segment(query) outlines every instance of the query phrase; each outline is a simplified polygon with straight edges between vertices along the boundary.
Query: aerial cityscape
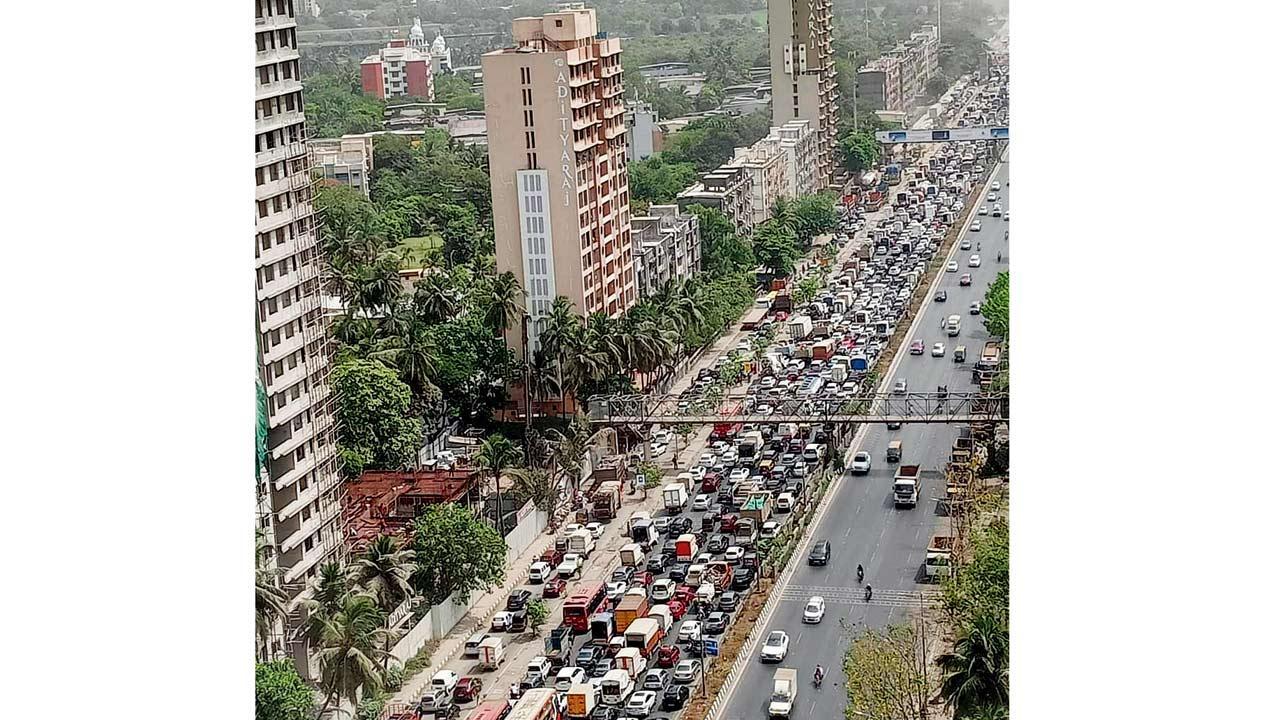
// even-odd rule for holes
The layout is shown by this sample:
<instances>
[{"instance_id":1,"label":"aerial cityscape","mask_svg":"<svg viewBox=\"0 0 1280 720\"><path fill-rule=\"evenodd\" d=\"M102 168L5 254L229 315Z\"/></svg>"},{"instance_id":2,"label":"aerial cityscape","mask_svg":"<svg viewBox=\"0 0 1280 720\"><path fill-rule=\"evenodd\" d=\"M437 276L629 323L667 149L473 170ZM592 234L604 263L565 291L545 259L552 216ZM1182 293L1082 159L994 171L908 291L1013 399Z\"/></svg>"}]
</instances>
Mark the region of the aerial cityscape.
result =
<instances>
[{"instance_id":1,"label":"aerial cityscape","mask_svg":"<svg viewBox=\"0 0 1280 720\"><path fill-rule=\"evenodd\" d=\"M1009 32L1007 0L969 0L254 0L256 368L255 689L258 720L745 720L749 719L992 720L1010 717L1009 528L1010 285Z\"/></svg>"}]
</instances>

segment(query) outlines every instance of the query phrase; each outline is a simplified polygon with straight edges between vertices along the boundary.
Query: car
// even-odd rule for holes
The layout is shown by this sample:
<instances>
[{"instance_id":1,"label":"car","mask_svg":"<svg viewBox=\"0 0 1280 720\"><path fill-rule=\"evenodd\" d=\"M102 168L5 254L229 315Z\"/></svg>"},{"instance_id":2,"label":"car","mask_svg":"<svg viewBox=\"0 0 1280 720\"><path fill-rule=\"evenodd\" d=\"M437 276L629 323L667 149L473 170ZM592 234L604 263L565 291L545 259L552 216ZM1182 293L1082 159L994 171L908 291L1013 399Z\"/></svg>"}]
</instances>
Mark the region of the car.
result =
<instances>
[{"instance_id":1,"label":"car","mask_svg":"<svg viewBox=\"0 0 1280 720\"><path fill-rule=\"evenodd\" d=\"M429 689L420 699L418 705L419 718L446 718L455 717L459 714L452 698L452 693L437 689Z\"/></svg>"},{"instance_id":2,"label":"car","mask_svg":"<svg viewBox=\"0 0 1280 720\"><path fill-rule=\"evenodd\" d=\"M672 668L680 661L680 650L678 646L674 645L660 645L655 651L655 665L660 668Z\"/></svg>"},{"instance_id":3,"label":"car","mask_svg":"<svg viewBox=\"0 0 1280 720\"><path fill-rule=\"evenodd\" d=\"M660 534L664 534L669 527L673 519L669 516L659 516L652 519L654 529Z\"/></svg>"},{"instance_id":4,"label":"car","mask_svg":"<svg viewBox=\"0 0 1280 720\"><path fill-rule=\"evenodd\" d=\"M563 562L557 566L556 572L559 577L568 579L574 576L580 572L582 568L582 561L581 556L576 553L569 553L565 555Z\"/></svg>"},{"instance_id":5,"label":"car","mask_svg":"<svg viewBox=\"0 0 1280 720\"><path fill-rule=\"evenodd\" d=\"M584 528L589 531L594 539L600 539L603 535L605 531L605 525L598 522L590 522Z\"/></svg>"},{"instance_id":6,"label":"car","mask_svg":"<svg viewBox=\"0 0 1280 720\"><path fill-rule=\"evenodd\" d=\"M828 564L831 554L831 545L829 541L825 540L820 540L814 544L808 557L807 563L811 566L824 566Z\"/></svg>"},{"instance_id":7,"label":"car","mask_svg":"<svg viewBox=\"0 0 1280 720\"><path fill-rule=\"evenodd\" d=\"M668 577L672 580L678 583L684 581L687 575L689 563L677 563L668 572Z\"/></svg>"},{"instance_id":8,"label":"car","mask_svg":"<svg viewBox=\"0 0 1280 720\"><path fill-rule=\"evenodd\" d=\"M729 564L734 565L740 562L745 553L745 547L734 545L727 548L725 552L725 559Z\"/></svg>"},{"instance_id":9,"label":"car","mask_svg":"<svg viewBox=\"0 0 1280 720\"><path fill-rule=\"evenodd\" d=\"M994 217L1000 217L1002 214L1002 207L1000 203L997 203L993 206L991 215Z\"/></svg>"},{"instance_id":10,"label":"car","mask_svg":"<svg viewBox=\"0 0 1280 720\"><path fill-rule=\"evenodd\" d=\"M933 345L931 352L931 357L941 357L945 355L945 347L944 343L938 342Z\"/></svg>"},{"instance_id":11,"label":"car","mask_svg":"<svg viewBox=\"0 0 1280 720\"><path fill-rule=\"evenodd\" d=\"M974 254L969 257L968 266L971 267L979 267L981 263L981 259L979 255Z\"/></svg>"},{"instance_id":12,"label":"car","mask_svg":"<svg viewBox=\"0 0 1280 720\"><path fill-rule=\"evenodd\" d=\"M564 667L557 673L554 684L554 688L560 692L568 692L570 688L573 684L578 684L586 682L586 671L581 667Z\"/></svg>"},{"instance_id":13,"label":"car","mask_svg":"<svg viewBox=\"0 0 1280 720\"><path fill-rule=\"evenodd\" d=\"M1003 215L1004 222L1008 222L1010 219L1010 213L1006 210Z\"/></svg>"},{"instance_id":14,"label":"car","mask_svg":"<svg viewBox=\"0 0 1280 720\"><path fill-rule=\"evenodd\" d=\"M667 533L670 537L675 538L683 534L691 532L693 522L691 518L687 517L675 517L671 522L667 529Z\"/></svg>"},{"instance_id":15,"label":"car","mask_svg":"<svg viewBox=\"0 0 1280 720\"><path fill-rule=\"evenodd\" d=\"M672 684L666 688L663 692L661 704L661 708L668 711L681 709L689 699L690 695L690 690L688 686Z\"/></svg>"},{"instance_id":16,"label":"car","mask_svg":"<svg viewBox=\"0 0 1280 720\"><path fill-rule=\"evenodd\" d=\"M532 597L532 591L522 589L518 589L509 594L506 604L505 609L509 611L517 611L525 608Z\"/></svg>"},{"instance_id":17,"label":"car","mask_svg":"<svg viewBox=\"0 0 1280 720\"><path fill-rule=\"evenodd\" d=\"M933 300L936 302L944 302L947 300L948 296L947 292L944 290L940 290L935 293Z\"/></svg>"},{"instance_id":18,"label":"car","mask_svg":"<svg viewBox=\"0 0 1280 720\"><path fill-rule=\"evenodd\" d=\"M691 684L701 675L702 669L702 662L698 659L686 659L678 663L672 675L673 682L681 684Z\"/></svg>"},{"instance_id":19,"label":"car","mask_svg":"<svg viewBox=\"0 0 1280 720\"><path fill-rule=\"evenodd\" d=\"M527 629L528 623L528 613L527 608L512 612L512 617L507 631L514 633L522 633Z\"/></svg>"},{"instance_id":20,"label":"car","mask_svg":"<svg viewBox=\"0 0 1280 720\"><path fill-rule=\"evenodd\" d=\"M648 690L661 690L668 684L668 673L660 669L654 669L646 672L640 684L641 688Z\"/></svg>"},{"instance_id":21,"label":"car","mask_svg":"<svg viewBox=\"0 0 1280 720\"><path fill-rule=\"evenodd\" d=\"M969 315L977 315L981 313L981 302L975 301L970 303L969 308Z\"/></svg>"},{"instance_id":22,"label":"car","mask_svg":"<svg viewBox=\"0 0 1280 720\"><path fill-rule=\"evenodd\" d=\"M669 579L662 579L654 582L650 590L650 596L653 601L660 602L664 602L674 597L676 587L676 583Z\"/></svg>"},{"instance_id":23,"label":"car","mask_svg":"<svg viewBox=\"0 0 1280 720\"><path fill-rule=\"evenodd\" d=\"M512 623L514 617L514 613L506 611L501 611L494 614L492 619L490 628L492 632L506 632Z\"/></svg>"},{"instance_id":24,"label":"car","mask_svg":"<svg viewBox=\"0 0 1280 720\"><path fill-rule=\"evenodd\" d=\"M739 594L731 590L725 590L718 598L716 607L720 612L730 613L735 611L741 598Z\"/></svg>"},{"instance_id":25,"label":"car","mask_svg":"<svg viewBox=\"0 0 1280 720\"><path fill-rule=\"evenodd\" d=\"M754 569L750 567L740 567L735 569L732 576L731 585L732 589L739 591L744 591L749 589L754 581L755 573Z\"/></svg>"},{"instance_id":26,"label":"car","mask_svg":"<svg viewBox=\"0 0 1280 720\"><path fill-rule=\"evenodd\" d=\"M972 246L972 242L967 238L960 241L960 249L964 251L970 250Z\"/></svg>"},{"instance_id":27,"label":"car","mask_svg":"<svg viewBox=\"0 0 1280 720\"><path fill-rule=\"evenodd\" d=\"M541 556L540 560L554 567L559 565L563 560L565 553L552 547L545 551Z\"/></svg>"},{"instance_id":28,"label":"car","mask_svg":"<svg viewBox=\"0 0 1280 720\"><path fill-rule=\"evenodd\" d=\"M707 551L713 554L720 554L725 552L730 546L730 538L724 534L718 533L711 536L705 546Z\"/></svg>"},{"instance_id":29,"label":"car","mask_svg":"<svg viewBox=\"0 0 1280 720\"><path fill-rule=\"evenodd\" d=\"M708 451L701 454L698 461L698 466L705 469L713 466L717 459L714 453Z\"/></svg>"},{"instance_id":30,"label":"car","mask_svg":"<svg viewBox=\"0 0 1280 720\"><path fill-rule=\"evenodd\" d=\"M442 690L448 693L453 693L460 680L459 674L450 670L441 670L431 677L430 687L432 691Z\"/></svg>"},{"instance_id":31,"label":"car","mask_svg":"<svg viewBox=\"0 0 1280 720\"><path fill-rule=\"evenodd\" d=\"M629 582L617 581L611 581L607 584L606 591L606 596L609 601L617 601L624 595L629 586Z\"/></svg>"},{"instance_id":32,"label":"car","mask_svg":"<svg viewBox=\"0 0 1280 720\"><path fill-rule=\"evenodd\" d=\"M767 539L776 538L780 530L781 526L780 522L770 520L761 525L760 532L760 538Z\"/></svg>"},{"instance_id":33,"label":"car","mask_svg":"<svg viewBox=\"0 0 1280 720\"><path fill-rule=\"evenodd\" d=\"M729 473L729 482L734 485L736 485L749 477L750 473L750 469L746 467L737 467Z\"/></svg>"},{"instance_id":34,"label":"car","mask_svg":"<svg viewBox=\"0 0 1280 720\"><path fill-rule=\"evenodd\" d=\"M729 620L729 615L722 611L716 611L710 613L703 622L703 631L708 634L715 635L723 633L727 627Z\"/></svg>"},{"instance_id":35,"label":"car","mask_svg":"<svg viewBox=\"0 0 1280 720\"><path fill-rule=\"evenodd\" d=\"M561 533L565 538L580 530L584 529L583 525L576 523L572 523L562 526Z\"/></svg>"},{"instance_id":36,"label":"car","mask_svg":"<svg viewBox=\"0 0 1280 720\"><path fill-rule=\"evenodd\" d=\"M710 494L699 494L695 496L692 507L693 511L704 511L708 510L712 497Z\"/></svg>"},{"instance_id":37,"label":"car","mask_svg":"<svg viewBox=\"0 0 1280 720\"><path fill-rule=\"evenodd\" d=\"M453 695L454 702L459 704L471 702L481 697L483 684L481 679L476 677L462 677L454 688Z\"/></svg>"},{"instance_id":38,"label":"car","mask_svg":"<svg viewBox=\"0 0 1280 720\"><path fill-rule=\"evenodd\" d=\"M629 566L621 566L614 571L611 577L611 581L625 583L629 585L635 577L635 569Z\"/></svg>"},{"instance_id":39,"label":"car","mask_svg":"<svg viewBox=\"0 0 1280 720\"><path fill-rule=\"evenodd\" d=\"M979 232L981 229L981 222L978 220L974 220L969 227L970 232Z\"/></svg>"},{"instance_id":40,"label":"car","mask_svg":"<svg viewBox=\"0 0 1280 720\"><path fill-rule=\"evenodd\" d=\"M776 663L784 660L789 650L789 637L786 632L778 630L770 632L767 636L760 652L760 658L762 662L771 663Z\"/></svg>"},{"instance_id":41,"label":"car","mask_svg":"<svg viewBox=\"0 0 1280 720\"><path fill-rule=\"evenodd\" d=\"M997 191L1001 190L1001 184L999 181L995 181L991 186L992 190Z\"/></svg>"},{"instance_id":42,"label":"car","mask_svg":"<svg viewBox=\"0 0 1280 720\"><path fill-rule=\"evenodd\" d=\"M892 393L901 395L907 393L907 380L904 378L898 378L895 382Z\"/></svg>"},{"instance_id":43,"label":"car","mask_svg":"<svg viewBox=\"0 0 1280 720\"><path fill-rule=\"evenodd\" d=\"M651 573L660 574L666 571L672 561L672 557L664 554L659 554L650 558L646 564L646 570Z\"/></svg>"},{"instance_id":44,"label":"car","mask_svg":"<svg viewBox=\"0 0 1280 720\"><path fill-rule=\"evenodd\" d=\"M595 667L600 661L604 655L603 649L598 645L592 644L587 644L580 648L576 655L575 661L578 666L583 668L590 669Z\"/></svg>"},{"instance_id":45,"label":"car","mask_svg":"<svg viewBox=\"0 0 1280 720\"><path fill-rule=\"evenodd\" d=\"M811 624L819 623L823 618L825 614L825 599L821 596L811 596L806 603L803 613L802 619L804 623Z\"/></svg>"},{"instance_id":46,"label":"car","mask_svg":"<svg viewBox=\"0 0 1280 720\"><path fill-rule=\"evenodd\" d=\"M543 587L542 594L542 598L557 598L562 596L565 590L567 584L565 579L560 578L550 578Z\"/></svg>"},{"instance_id":47,"label":"car","mask_svg":"<svg viewBox=\"0 0 1280 720\"><path fill-rule=\"evenodd\" d=\"M988 215L988 209L986 205L981 205L978 210L978 215Z\"/></svg>"},{"instance_id":48,"label":"car","mask_svg":"<svg viewBox=\"0 0 1280 720\"><path fill-rule=\"evenodd\" d=\"M872 457L870 453L866 451L859 451L854 456L851 468L853 474L866 474L870 472L872 468Z\"/></svg>"},{"instance_id":49,"label":"car","mask_svg":"<svg viewBox=\"0 0 1280 720\"><path fill-rule=\"evenodd\" d=\"M910 347L910 354L915 355L922 355L924 352L924 341L921 339L912 340Z\"/></svg>"},{"instance_id":50,"label":"car","mask_svg":"<svg viewBox=\"0 0 1280 720\"><path fill-rule=\"evenodd\" d=\"M965 273L960 276L959 281L959 286L964 287L971 286L972 282L972 275L969 273Z\"/></svg>"},{"instance_id":51,"label":"car","mask_svg":"<svg viewBox=\"0 0 1280 720\"><path fill-rule=\"evenodd\" d=\"M540 560L532 563L529 568L529 584L537 584L542 583L552 577L553 567L548 563Z\"/></svg>"},{"instance_id":52,"label":"car","mask_svg":"<svg viewBox=\"0 0 1280 720\"><path fill-rule=\"evenodd\" d=\"M645 718L651 713L657 701L658 697L657 693L649 690L640 690L632 693L626 702L625 707L625 711L628 716L640 718Z\"/></svg>"},{"instance_id":53,"label":"car","mask_svg":"<svg viewBox=\"0 0 1280 720\"><path fill-rule=\"evenodd\" d=\"M988 201L991 202L995 201L998 197L996 192L993 191L988 193L987 198Z\"/></svg>"},{"instance_id":54,"label":"car","mask_svg":"<svg viewBox=\"0 0 1280 720\"><path fill-rule=\"evenodd\" d=\"M678 620L684 617L688 606L688 602L680 598L679 590L677 590L677 596L666 603L668 609L672 616L673 620Z\"/></svg>"},{"instance_id":55,"label":"car","mask_svg":"<svg viewBox=\"0 0 1280 720\"><path fill-rule=\"evenodd\" d=\"M958 263L955 261L949 261L946 266L946 272L958 272Z\"/></svg>"},{"instance_id":56,"label":"car","mask_svg":"<svg viewBox=\"0 0 1280 720\"><path fill-rule=\"evenodd\" d=\"M681 625L678 631L677 642L695 642L701 639L701 633L698 620L686 620Z\"/></svg>"}]
</instances>

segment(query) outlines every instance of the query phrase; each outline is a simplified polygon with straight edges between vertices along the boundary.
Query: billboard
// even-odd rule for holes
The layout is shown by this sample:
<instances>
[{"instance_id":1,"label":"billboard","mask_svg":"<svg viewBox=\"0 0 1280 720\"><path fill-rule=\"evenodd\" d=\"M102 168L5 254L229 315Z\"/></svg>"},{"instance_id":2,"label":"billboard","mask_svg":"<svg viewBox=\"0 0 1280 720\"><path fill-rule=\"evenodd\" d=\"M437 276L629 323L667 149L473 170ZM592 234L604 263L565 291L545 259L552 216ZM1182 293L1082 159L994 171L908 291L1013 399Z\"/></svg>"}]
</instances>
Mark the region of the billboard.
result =
<instances>
[{"instance_id":1,"label":"billboard","mask_svg":"<svg viewBox=\"0 0 1280 720\"><path fill-rule=\"evenodd\" d=\"M1008 127L959 127L957 128L910 130L895 130L876 132L876 139L883 144L972 141L989 140L1009 140Z\"/></svg>"}]
</instances>

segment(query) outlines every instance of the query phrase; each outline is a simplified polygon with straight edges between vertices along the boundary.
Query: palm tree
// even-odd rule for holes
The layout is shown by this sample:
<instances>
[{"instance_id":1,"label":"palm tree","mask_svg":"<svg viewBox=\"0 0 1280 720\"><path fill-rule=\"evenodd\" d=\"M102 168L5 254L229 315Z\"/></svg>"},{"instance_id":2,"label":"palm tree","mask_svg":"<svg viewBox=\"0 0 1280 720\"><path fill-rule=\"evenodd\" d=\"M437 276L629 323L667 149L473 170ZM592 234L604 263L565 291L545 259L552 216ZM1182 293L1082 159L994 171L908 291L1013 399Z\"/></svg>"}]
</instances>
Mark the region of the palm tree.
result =
<instances>
[{"instance_id":1,"label":"palm tree","mask_svg":"<svg viewBox=\"0 0 1280 720\"><path fill-rule=\"evenodd\" d=\"M320 686L326 698L316 718L323 717L333 703L340 697L355 705L362 687L366 695L380 692L384 689L383 677L378 663L387 653L381 649L387 642L388 631L383 627L384 615L371 596L363 593L352 593L345 597L339 610L319 623L319 648L317 655L320 666Z\"/></svg>"},{"instance_id":2,"label":"palm tree","mask_svg":"<svg viewBox=\"0 0 1280 720\"><path fill-rule=\"evenodd\" d=\"M937 658L936 663L943 669L942 692L949 706L955 709L957 715L965 715L974 710L990 706L1007 706L1009 701L1009 638L1007 625L992 613L984 612L978 616L957 640L952 651Z\"/></svg>"},{"instance_id":3,"label":"palm tree","mask_svg":"<svg viewBox=\"0 0 1280 720\"><path fill-rule=\"evenodd\" d=\"M549 354L543 350L539 350L534 353L533 361L529 372L530 384L528 390L535 401L545 401L551 398L560 396L561 389L558 370Z\"/></svg>"},{"instance_id":4,"label":"palm tree","mask_svg":"<svg viewBox=\"0 0 1280 720\"><path fill-rule=\"evenodd\" d=\"M505 536L505 529L501 483L501 477L504 472L515 465L521 458L519 449L507 438L498 434L492 434L483 440L475 457L476 466L493 473L495 490L497 498L498 509L497 514L497 526L499 533Z\"/></svg>"},{"instance_id":5,"label":"palm tree","mask_svg":"<svg viewBox=\"0 0 1280 720\"><path fill-rule=\"evenodd\" d=\"M401 331L393 335L383 349L370 353L370 358L386 362L399 372L401 379L420 395L425 395L433 385L430 378L435 374L434 360L436 348L426 324L413 317Z\"/></svg>"},{"instance_id":6,"label":"palm tree","mask_svg":"<svg viewBox=\"0 0 1280 720\"><path fill-rule=\"evenodd\" d=\"M413 593L408 579L414 568L414 550L403 547L400 537L379 535L369 545L362 556L356 559L350 570L351 582L367 591L383 611L389 613Z\"/></svg>"},{"instance_id":7,"label":"palm tree","mask_svg":"<svg viewBox=\"0 0 1280 720\"><path fill-rule=\"evenodd\" d=\"M450 319L460 311L461 303L457 292L446 273L438 271L427 272L414 286L413 301L414 309L422 320L429 323L441 323Z\"/></svg>"},{"instance_id":8,"label":"palm tree","mask_svg":"<svg viewBox=\"0 0 1280 720\"><path fill-rule=\"evenodd\" d=\"M280 573L279 569L271 569L264 567L268 548L260 532L258 531L255 554L255 616L257 632L265 647L267 645L276 620L287 614L287 597L278 580Z\"/></svg>"},{"instance_id":9,"label":"palm tree","mask_svg":"<svg viewBox=\"0 0 1280 720\"><path fill-rule=\"evenodd\" d=\"M554 507L556 496L556 484L549 471L542 468L518 468L510 470L509 474L513 481L513 489L518 497L531 499L538 510L550 514Z\"/></svg>"},{"instance_id":10,"label":"palm tree","mask_svg":"<svg viewBox=\"0 0 1280 720\"><path fill-rule=\"evenodd\" d=\"M558 467L569 479L576 492L581 480L582 461L587 451L593 433L585 415L579 410L563 430L554 430L555 445L553 451L553 456Z\"/></svg>"},{"instance_id":11,"label":"palm tree","mask_svg":"<svg viewBox=\"0 0 1280 720\"><path fill-rule=\"evenodd\" d=\"M487 324L497 332L504 333L521 317L523 310L523 290L512 272L508 271L496 276L491 282L485 317Z\"/></svg>"}]
</instances>

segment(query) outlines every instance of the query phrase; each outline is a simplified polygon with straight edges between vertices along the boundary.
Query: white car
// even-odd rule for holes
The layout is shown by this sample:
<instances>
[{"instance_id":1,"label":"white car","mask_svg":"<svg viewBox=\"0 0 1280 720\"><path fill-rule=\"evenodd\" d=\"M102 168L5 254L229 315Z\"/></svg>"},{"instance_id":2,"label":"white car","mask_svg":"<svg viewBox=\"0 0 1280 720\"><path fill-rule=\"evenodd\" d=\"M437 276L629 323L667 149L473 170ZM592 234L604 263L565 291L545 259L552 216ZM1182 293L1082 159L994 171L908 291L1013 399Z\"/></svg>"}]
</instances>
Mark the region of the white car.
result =
<instances>
[{"instance_id":1,"label":"white car","mask_svg":"<svg viewBox=\"0 0 1280 720\"><path fill-rule=\"evenodd\" d=\"M780 662L785 659L789 648L789 636L783 631L771 631L766 638L761 650L760 656L761 662Z\"/></svg>"},{"instance_id":2,"label":"white car","mask_svg":"<svg viewBox=\"0 0 1280 720\"><path fill-rule=\"evenodd\" d=\"M680 626L677 638L678 642L696 642L701 640L701 634L699 621L694 620L686 620Z\"/></svg>"},{"instance_id":3,"label":"white car","mask_svg":"<svg viewBox=\"0 0 1280 720\"><path fill-rule=\"evenodd\" d=\"M988 214L988 209L986 205L981 205L978 210L978 215L983 216Z\"/></svg>"},{"instance_id":4,"label":"white car","mask_svg":"<svg viewBox=\"0 0 1280 720\"><path fill-rule=\"evenodd\" d=\"M931 355L933 357L941 357L945 355L945 345L939 341L932 346Z\"/></svg>"},{"instance_id":5,"label":"white car","mask_svg":"<svg viewBox=\"0 0 1280 720\"><path fill-rule=\"evenodd\" d=\"M716 456L710 452L705 452L700 455L698 463L699 467L706 468L712 467L716 461Z\"/></svg>"},{"instance_id":6,"label":"white car","mask_svg":"<svg viewBox=\"0 0 1280 720\"><path fill-rule=\"evenodd\" d=\"M744 547L736 545L732 545L725 551L725 560L731 564L736 564L741 561L746 552Z\"/></svg>"},{"instance_id":7,"label":"white car","mask_svg":"<svg viewBox=\"0 0 1280 720\"><path fill-rule=\"evenodd\" d=\"M620 599L625 593L629 587L626 582L617 581L607 583L606 596L609 601L615 601Z\"/></svg>"},{"instance_id":8,"label":"white car","mask_svg":"<svg viewBox=\"0 0 1280 720\"><path fill-rule=\"evenodd\" d=\"M695 483L700 483L707 472L707 468L700 466L696 466L688 470Z\"/></svg>"},{"instance_id":9,"label":"white car","mask_svg":"<svg viewBox=\"0 0 1280 720\"><path fill-rule=\"evenodd\" d=\"M955 261L950 261L947 263L946 270L948 272L958 272L958 263Z\"/></svg>"},{"instance_id":10,"label":"white car","mask_svg":"<svg viewBox=\"0 0 1280 720\"><path fill-rule=\"evenodd\" d=\"M969 228L970 232L979 232L981 229L981 222L978 220L974 220L971 224Z\"/></svg>"},{"instance_id":11,"label":"white car","mask_svg":"<svg viewBox=\"0 0 1280 720\"><path fill-rule=\"evenodd\" d=\"M584 528L589 531L594 539L598 539L602 537L604 533L605 527L602 523L596 522L590 522Z\"/></svg>"},{"instance_id":12,"label":"white car","mask_svg":"<svg viewBox=\"0 0 1280 720\"><path fill-rule=\"evenodd\" d=\"M646 672L644 676L641 685L642 689L658 691L663 689L667 683L667 671L660 669L654 669Z\"/></svg>"},{"instance_id":13,"label":"white car","mask_svg":"<svg viewBox=\"0 0 1280 720\"><path fill-rule=\"evenodd\" d=\"M651 455L656 456L660 456L664 454L668 448L668 444L664 442L651 441L650 445L651 451Z\"/></svg>"},{"instance_id":14,"label":"white car","mask_svg":"<svg viewBox=\"0 0 1280 720\"><path fill-rule=\"evenodd\" d=\"M584 529L583 525L576 523L565 524L561 529L561 536L567 537L580 530Z\"/></svg>"},{"instance_id":15,"label":"white car","mask_svg":"<svg viewBox=\"0 0 1280 720\"><path fill-rule=\"evenodd\" d=\"M972 242L967 238L960 241L960 249L964 251L970 250L972 246Z\"/></svg>"},{"instance_id":16,"label":"white car","mask_svg":"<svg viewBox=\"0 0 1280 720\"><path fill-rule=\"evenodd\" d=\"M973 268L980 267L981 259L979 255L973 253L968 261L968 266Z\"/></svg>"},{"instance_id":17,"label":"white car","mask_svg":"<svg viewBox=\"0 0 1280 720\"><path fill-rule=\"evenodd\" d=\"M988 193L987 198L988 201L991 202L996 201L998 196L996 192L993 191Z\"/></svg>"},{"instance_id":18,"label":"white car","mask_svg":"<svg viewBox=\"0 0 1280 720\"><path fill-rule=\"evenodd\" d=\"M582 570L582 559L580 555L576 553L569 553L564 556L563 561L557 566L556 571L558 576L566 579L570 578Z\"/></svg>"},{"instance_id":19,"label":"white car","mask_svg":"<svg viewBox=\"0 0 1280 720\"><path fill-rule=\"evenodd\" d=\"M538 584L546 582L551 576L553 569L550 564L543 561L536 561L529 566L529 584Z\"/></svg>"},{"instance_id":20,"label":"white car","mask_svg":"<svg viewBox=\"0 0 1280 720\"><path fill-rule=\"evenodd\" d=\"M677 683L684 684L692 683L701 673L702 668L701 663L698 659L688 659L679 661L672 675L673 680Z\"/></svg>"},{"instance_id":21,"label":"white car","mask_svg":"<svg viewBox=\"0 0 1280 720\"><path fill-rule=\"evenodd\" d=\"M726 465L734 463L737 459L737 450L732 447L728 447L721 452L719 458L721 462L726 464Z\"/></svg>"},{"instance_id":22,"label":"white car","mask_svg":"<svg viewBox=\"0 0 1280 720\"><path fill-rule=\"evenodd\" d=\"M977 315L981 313L981 303L976 301L970 303L969 308L969 315Z\"/></svg>"},{"instance_id":23,"label":"white car","mask_svg":"<svg viewBox=\"0 0 1280 720\"><path fill-rule=\"evenodd\" d=\"M761 379L760 387L767 389L774 387L776 383L776 379L772 376L766 376Z\"/></svg>"},{"instance_id":24,"label":"white car","mask_svg":"<svg viewBox=\"0 0 1280 720\"><path fill-rule=\"evenodd\" d=\"M585 671L580 667L564 667L557 674L554 685L555 689L560 692L568 692L570 688L573 684L585 683L586 675Z\"/></svg>"},{"instance_id":25,"label":"white car","mask_svg":"<svg viewBox=\"0 0 1280 720\"><path fill-rule=\"evenodd\" d=\"M999 181L995 181L991 186L993 190L998 191L1001 189L1001 184Z\"/></svg>"},{"instance_id":26,"label":"white car","mask_svg":"<svg viewBox=\"0 0 1280 720\"><path fill-rule=\"evenodd\" d=\"M821 596L811 596L807 602L803 612L803 622L807 624L815 624L820 622L823 618L825 614L825 599Z\"/></svg>"},{"instance_id":27,"label":"white car","mask_svg":"<svg viewBox=\"0 0 1280 720\"><path fill-rule=\"evenodd\" d=\"M739 467L731 471L728 478L731 484L737 484L747 479L750 474L750 469L743 467Z\"/></svg>"},{"instance_id":28,"label":"white car","mask_svg":"<svg viewBox=\"0 0 1280 720\"><path fill-rule=\"evenodd\" d=\"M695 496L692 508L693 511L705 511L709 509L711 498L710 494L699 494Z\"/></svg>"},{"instance_id":29,"label":"white car","mask_svg":"<svg viewBox=\"0 0 1280 720\"><path fill-rule=\"evenodd\" d=\"M499 611L492 617L490 629L493 632L506 632L509 627L514 616L514 613L507 611Z\"/></svg>"},{"instance_id":30,"label":"white car","mask_svg":"<svg viewBox=\"0 0 1280 720\"><path fill-rule=\"evenodd\" d=\"M673 580L667 579L661 579L654 582L650 590L651 597L654 601L661 602L669 601L673 596L676 588L676 584Z\"/></svg>"},{"instance_id":31,"label":"white car","mask_svg":"<svg viewBox=\"0 0 1280 720\"><path fill-rule=\"evenodd\" d=\"M459 681L459 674L450 670L441 670L432 677L430 685L432 690L443 690L451 694Z\"/></svg>"},{"instance_id":32,"label":"white car","mask_svg":"<svg viewBox=\"0 0 1280 720\"><path fill-rule=\"evenodd\" d=\"M652 711L658 696L654 691L646 690L640 690L631 694L625 705L625 712L628 716L640 718L646 718Z\"/></svg>"},{"instance_id":33,"label":"white car","mask_svg":"<svg viewBox=\"0 0 1280 720\"><path fill-rule=\"evenodd\" d=\"M871 471L872 465L871 453L864 451L859 451L854 457L851 465L851 469L854 474L865 474Z\"/></svg>"},{"instance_id":34,"label":"white car","mask_svg":"<svg viewBox=\"0 0 1280 720\"><path fill-rule=\"evenodd\" d=\"M760 538L767 539L776 538L782 525L776 521L767 521L760 527Z\"/></svg>"}]
</instances>

